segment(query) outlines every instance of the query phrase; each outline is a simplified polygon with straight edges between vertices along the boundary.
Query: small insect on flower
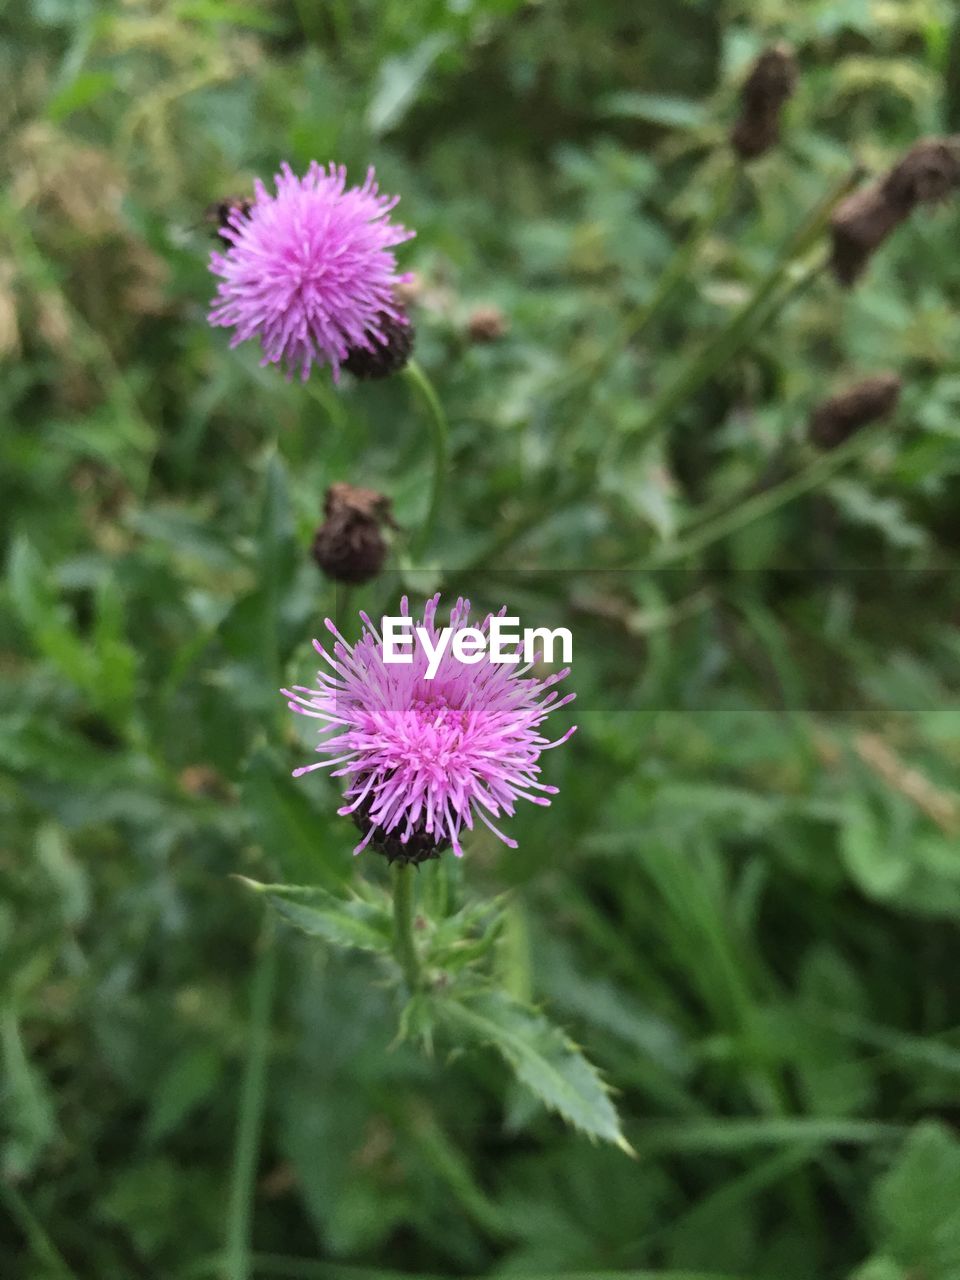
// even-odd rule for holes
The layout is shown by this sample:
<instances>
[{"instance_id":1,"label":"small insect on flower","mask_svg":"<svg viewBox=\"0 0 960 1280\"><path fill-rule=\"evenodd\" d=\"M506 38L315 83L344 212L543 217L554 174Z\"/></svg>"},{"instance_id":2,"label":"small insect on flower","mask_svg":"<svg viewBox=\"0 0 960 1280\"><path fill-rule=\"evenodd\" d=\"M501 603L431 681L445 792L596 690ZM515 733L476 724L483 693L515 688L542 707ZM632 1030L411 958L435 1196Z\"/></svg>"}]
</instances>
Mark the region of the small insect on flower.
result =
<instances>
[{"instance_id":1,"label":"small insect on flower","mask_svg":"<svg viewBox=\"0 0 960 1280\"><path fill-rule=\"evenodd\" d=\"M512 849L517 844L493 823L503 815L513 816L518 798L546 806L558 789L539 781L541 753L568 740L576 726L552 742L539 731L549 714L573 700L573 692L561 697L554 687L569 674L569 667L540 679L530 675L531 665L462 662L447 649L432 680L427 679L425 645L418 646L410 663L386 664L381 635L366 613L360 613L364 634L351 646L329 619L326 624L335 639L332 655L315 639L314 646L331 670L319 672L317 689L296 686L282 691L292 711L324 721L317 753L329 758L294 770L294 777L325 767L347 780L340 815L352 816L363 834L355 854L370 846L392 861L420 863L450 847L460 857L462 833L478 819ZM439 594L426 603L422 627L424 636L436 642ZM465 627L471 603L460 598L450 613L451 628ZM401 602L401 615L410 616L406 597ZM477 631L487 632L489 615Z\"/></svg>"},{"instance_id":2,"label":"small insect on flower","mask_svg":"<svg viewBox=\"0 0 960 1280\"><path fill-rule=\"evenodd\" d=\"M204 222L214 229L214 236L229 247L231 239L223 233L237 223L245 221L249 218L254 202L247 197L233 197L213 202L204 211Z\"/></svg>"},{"instance_id":3,"label":"small insect on flower","mask_svg":"<svg viewBox=\"0 0 960 1280\"><path fill-rule=\"evenodd\" d=\"M406 324L406 315L394 295L394 287L410 278L398 273L394 247L415 235L388 217L399 198L381 195L371 168L362 186L346 189L346 169L331 163L326 170L314 161L301 179L284 163L275 179L276 194L270 194L259 179L254 183L254 199L245 217L233 211L219 233L227 248L211 253L210 270L221 279L208 319L212 325L235 329L230 346L258 338L264 365L281 364L290 378L296 370L306 382L313 365L331 365L335 381L351 353L376 350L387 343L389 326Z\"/></svg>"}]
</instances>

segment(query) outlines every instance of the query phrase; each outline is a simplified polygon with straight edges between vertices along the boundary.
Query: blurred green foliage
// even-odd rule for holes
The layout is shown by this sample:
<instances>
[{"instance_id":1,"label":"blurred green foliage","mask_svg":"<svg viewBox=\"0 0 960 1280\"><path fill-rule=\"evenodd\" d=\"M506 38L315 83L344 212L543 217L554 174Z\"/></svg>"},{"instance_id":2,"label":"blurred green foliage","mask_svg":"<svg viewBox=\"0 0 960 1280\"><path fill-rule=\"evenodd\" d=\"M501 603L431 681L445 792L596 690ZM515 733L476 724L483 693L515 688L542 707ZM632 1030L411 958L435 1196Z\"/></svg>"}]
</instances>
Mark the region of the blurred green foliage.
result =
<instances>
[{"instance_id":1,"label":"blurred green foliage","mask_svg":"<svg viewBox=\"0 0 960 1280\"><path fill-rule=\"evenodd\" d=\"M9 0L0 6L0 139L0 515L8 548L0 605L0 1125L0 1275L13 1279L231 1276L249 1226L257 1276L605 1275L744 1280L956 1280L960 1275L960 999L956 980L960 869L957 551L960 541L960 264L954 206L913 218L847 295L821 276L737 351L628 462L618 450L660 391L750 295L803 215L856 159L878 171L919 135L958 126L957 36L946 0L524 3L520 0ZM601 1067L638 1158L588 1144L518 1089L490 1048L428 1059L394 1039L396 1013L371 959L338 955L282 926L267 952L260 906L230 875L315 884L333 894L387 872L372 854L355 863L330 783L288 779L304 749L275 690L313 668L309 639L341 605L306 554L329 482L382 487L408 530L423 516L430 457L419 407L404 384L293 387L207 326L207 203L313 157L376 170L418 236L403 257L421 278L417 348L450 413L454 459L432 574L445 588L574 628L580 734L548 763L561 794L552 809L517 816L515 854L481 837L447 874L457 902L512 891L495 958L507 990L544 1006ZM802 453L803 418L828 387L888 367L906 379L905 412L841 476L662 574L643 571L659 550ZM745 66L774 37L796 45L803 74L777 150L738 174L675 292L636 343L617 338L731 171L726 139ZM268 1071L262 1137L242 1130L244 1065L259 1052ZM510 332L485 346L467 339L477 305L499 306ZM252 1043L249 1008L271 1006L261 955L280 966L266 1042ZM385 607L411 577L402 572L356 594L351 606ZM245 1143L257 1177L251 1204L237 1198ZM571 368L603 369L568 391Z\"/></svg>"}]
</instances>

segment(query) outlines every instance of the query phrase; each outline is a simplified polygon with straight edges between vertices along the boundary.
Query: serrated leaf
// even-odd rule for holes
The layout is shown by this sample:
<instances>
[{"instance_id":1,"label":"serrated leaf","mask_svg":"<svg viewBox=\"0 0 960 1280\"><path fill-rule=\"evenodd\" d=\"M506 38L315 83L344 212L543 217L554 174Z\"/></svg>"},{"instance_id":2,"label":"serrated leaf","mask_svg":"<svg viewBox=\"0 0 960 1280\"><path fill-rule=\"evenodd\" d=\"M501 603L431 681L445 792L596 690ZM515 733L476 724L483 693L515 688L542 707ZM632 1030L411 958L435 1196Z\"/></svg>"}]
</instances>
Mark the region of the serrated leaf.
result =
<instances>
[{"instance_id":1,"label":"serrated leaf","mask_svg":"<svg viewBox=\"0 0 960 1280\"><path fill-rule=\"evenodd\" d=\"M434 927L430 936L428 958L429 964L447 971L455 971L488 953L497 938L503 923L502 904L500 898L479 904L471 904Z\"/></svg>"},{"instance_id":2,"label":"serrated leaf","mask_svg":"<svg viewBox=\"0 0 960 1280\"><path fill-rule=\"evenodd\" d=\"M241 878L246 885L264 894L269 905L282 918L299 930L336 946L383 953L392 950L392 921L386 907L358 898L342 899L318 887L265 885Z\"/></svg>"},{"instance_id":3,"label":"serrated leaf","mask_svg":"<svg viewBox=\"0 0 960 1280\"><path fill-rule=\"evenodd\" d=\"M522 1083L549 1109L554 1111L575 1128L588 1135L614 1144L631 1153L631 1149L622 1133L619 1118L600 1074L565 1034L542 1014L518 1003L501 993L487 992L467 998L448 998L439 1003L438 1014L451 1030L478 1044L490 1045L498 1051Z\"/></svg>"}]
</instances>

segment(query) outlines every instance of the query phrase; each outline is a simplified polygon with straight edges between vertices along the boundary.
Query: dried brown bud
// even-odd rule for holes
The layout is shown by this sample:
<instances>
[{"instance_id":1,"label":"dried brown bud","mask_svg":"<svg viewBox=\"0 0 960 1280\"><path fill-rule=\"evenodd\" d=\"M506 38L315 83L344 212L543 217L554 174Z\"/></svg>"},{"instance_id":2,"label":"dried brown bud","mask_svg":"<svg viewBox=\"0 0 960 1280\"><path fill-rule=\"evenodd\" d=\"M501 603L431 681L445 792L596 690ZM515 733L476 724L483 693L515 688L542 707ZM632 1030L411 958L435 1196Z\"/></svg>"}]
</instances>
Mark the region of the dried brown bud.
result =
<instances>
[{"instance_id":1,"label":"dried brown bud","mask_svg":"<svg viewBox=\"0 0 960 1280\"><path fill-rule=\"evenodd\" d=\"M468 334L471 341L478 344L495 342L505 336L508 329L508 322L503 312L497 306L488 304L476 307L470 315L467 324Z\"/></svg>"},{"instance_id":2,"label":"dried brown bud","mask_svg":"<svg viewBox=\"0 0 960 1280\"><path fill-rule=\"evenodd\" d=\"M915 144L884 177L863 190L852 194L837 207L831 222L833 248L831 266L835 277L843 285L850 286L860 277L873 254L896 227L906 220L920 204L939 202L960 185L960 137L924 139Z\"/></svg>"},{"instance_id":3,"label":"dried brown bud","mask_svg":"<svg viewBox=\"0 0 960 1280\"><path fill-rule=\"evenodd\" d=\"M321 570L331 579L350 584L361 584L375 577L383 567L389 549L381 531L384 524L395 528L390 499L379 492L337 482L328 489L324 506L325 522L315 533L311 554Z\"/></svg>"},{"instance_id":4,"label":"dried brown bud","mask_svg":"<svg viewBox=\"0 0 960 1280\"><path fill-rule=\"evenodd\" d=\"M808 425L808 437L811 443L821 450L831 450L844 443L865 426L889 416L898 402L902 387L901 379L895 374L888 372L870 377L835 395L817 407L811 415Z\"/></svg>"},{"instance_id":5,"label":"dried brown bud","mask_svg":"<svg viewBox=\"0 0 960 1280\"><path fill-rule=\"evenodd\" d=\"M741 91L741 112L731 132L731 145L743 160L753 159L765 153L780 140L780 115L784 105L794 92L799 74L794 51L787 44L778 44L763 51L755 61Z\"/></svg>"},{"instance_id":6,"label":"dried brown bud","mask_svg":"<svg viewBox=\"0 0 960 1280\"><path fill-rule=\"evenodd\" d=\"M384 339L370 338L370 347L358 346L351 348L343 362L343 367L360 380L385 378L405 367L412 353L416 330L405 313L402 320L381 313L378 317L378 323Z\"/></svg>"}]
</instances>

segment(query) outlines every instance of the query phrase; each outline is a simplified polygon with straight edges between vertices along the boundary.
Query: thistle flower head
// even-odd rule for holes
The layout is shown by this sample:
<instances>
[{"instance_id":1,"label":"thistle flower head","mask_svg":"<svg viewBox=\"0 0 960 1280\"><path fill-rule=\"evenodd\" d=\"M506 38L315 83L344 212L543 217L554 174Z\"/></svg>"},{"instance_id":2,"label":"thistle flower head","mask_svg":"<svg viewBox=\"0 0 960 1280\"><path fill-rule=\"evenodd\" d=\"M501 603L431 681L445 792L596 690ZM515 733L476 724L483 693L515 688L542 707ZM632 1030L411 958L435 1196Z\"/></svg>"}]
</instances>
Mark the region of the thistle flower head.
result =
<instances>
[{"instance_id":1,"label":"thistle flower head","mask_svg":"<svg viewBox=\"0 0 960 1280\"><path fill-rule=\"evenodd\" d=\"M539 731L548 714L574 699L572 693L561 697L555 687L569 672L568 668L542 678L530 675L530 665L494 663L486 656L476 664L461 663L448 644L433 679L426 679L428 662L422 645L414 645L411 664L385 663L381 637L370 618L362 612L363 635L351 646L328 619L326 625L335 638L332 655L316 640L313 644L330 669L319 673L317 687L283 689L291 710L323 721L317 752L328 758L295 770L294 777L325 767L346 780L342 815L354 815L365 834L355 853L370 845L395 858L408 848L407 861L421 861L448 846L460 857L462 832L478 819L511 848L517 843L494 825L503 815L513 816L518 798L546 806L558 788L540 782L540 753L567 740L575 729L552 742ZM438 595L425 606L423 625L433 647L438 641ZM453 630L468 625L470 602L460 598L449 614ZM402 599L401 614L410 616L406 598ZM487 631L489 614L479 630Z\"/></svg>"},{"instance_id":2,"label":"thistle flower head","mask_svg":"<svg viewBox=\"0 0 960 1280\"><path fill-rule=\"evenodd\" d=\"M263 353L262 364L284 364L289 377L297 369L305 382L313 365L331 364L336 379L350 351L371 349L385 342L384 324L405 322L404 312L394 301L393 286L409 278L398 274L393 248L415 234L388 218L399 198L380 195L371 167L363 186L346 189L346 169L331 163L326 170L314 161L301 179L284 163L275 179L276 194L270 194L258 179L254 185L254 199L244 212L230 211L219 233L228 248L211 253L210 270L221 279L209 316L210 324L235 329L231 346L257 337Z\"/></svg>"}]
</instances>

